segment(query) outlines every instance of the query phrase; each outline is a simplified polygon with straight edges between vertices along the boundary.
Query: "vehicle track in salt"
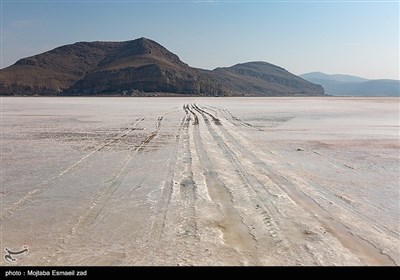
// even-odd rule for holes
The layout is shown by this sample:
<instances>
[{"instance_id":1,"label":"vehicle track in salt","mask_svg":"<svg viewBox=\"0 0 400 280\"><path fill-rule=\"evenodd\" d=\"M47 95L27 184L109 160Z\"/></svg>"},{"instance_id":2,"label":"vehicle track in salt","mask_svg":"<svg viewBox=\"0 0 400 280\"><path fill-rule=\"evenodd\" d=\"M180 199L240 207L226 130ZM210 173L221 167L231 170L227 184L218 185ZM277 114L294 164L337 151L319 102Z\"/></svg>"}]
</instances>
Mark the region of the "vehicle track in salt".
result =
<instances>
[{"instance_id":1,"label":"vehicle track in salt","mask_svg":"<svg viewBox=\"0 0 400 280\"><path fill-rule=\"evenodd\" d=\"M92 151L81 158L73 164L69 166L60 173L40 183L32 190L23 196L9 208L3 210L0 217L0 221L7 219L20 209L29 204L30 201L36 196L54 187L57 181L65 175L69 173L77 167L83 163L95 154L103 149L127 136L128 134L137 129L137 127L140 123L144 121L147 116L142 116L138 118L137 117L136 121L131 128L130 128L123 133L112 139L106 143L98 146Z\"/></svg>"},{"instance_id":2,"label":"vehicle track in salt","mask_svg":"<svg viewBox=\"0 0 400 280\"><path fill-rule=\"evenodd\" d=\"M163 187L163 190L156 214L157 218L154 220L151 232L156 241L161 241L167 219L167 213L171 203L171 196L179 193L179 196L174 198L179 200L178 202L183 204L182 211L178 220L180 221L176 227L181 229L180 236L189 237L196 237L197 228L195 207L196 193L196 184L193 179L192 164L192 159L189 142L189 130L190 120L193 124L196 122L196 118L191 119L191 114L186 105L183 106L185 114L181 122L176 139L178 147L173 157L173 163L170 169L170 171Z\"/></svg>"},{"instance_id":3,"label":"vehicle track in salt","mask_svg":"<svg viewBox=\"0 0 400 280\"><path fill-rule=\"evenodd\" d=\"M218 223L218 226L223 236L224 243L239 252L254 252L256 249L256 242L255 237L251 234L247 225L243 222L242 218L233 206L232 195L231 191L230 191L219 177L214 165L210 159L201 135L199 125L195 125L193 134L196 149L200 164L203 168L203 174L208 192L212 201L218 205L223 217ZM196 107L192 105L192 113L196 115L194 110L198 111ZM218 123L218 119L214 118L214 122Z\"/></svg>"},{"instance_id":4,"label":"vehicle track in salt","mask_svg":"<svg viewBox=\"0 0 400 280\"><path fill-rule=\"evenodd\" d=\"M265 175L304 210L308 212L329 232L339 240L342 245L367 264L378 265L397 265L395 261L388 255L381 251L382 250L363 238L353 233L350 228L339 221L335 220L326 209L323 208L319 203L299 189L284 177L277 173L263 161L246 148L240 143L221 125L217 125L218 129L225 139L234 145L241 153L241 154L249 159L257 172ZM201 110L205 112L202 108Z\"/></svg>"},{"instance_id":5,"label":"vehicle track in salt","mask_svg":"<svg viewBox=\"0 0 400 280\"><path fill-rule=\"evenodd\" d=\"M378 230L394 238L399 238L400 234L392 230L386 226L379 223L364 213L359 210L352 204L351 200L346 198L341 195L336 194L324 187L320 185L318 185L313 182L307 181L303 179L297 178L293 180L295 180L302 184L306 184L310 187L317 193L318 193L320 197L329 202L334 202L338 206L348 211L352 214L374 226ZM371 208L378 208L374 205L370 205Z\"/></svg>"},{"instance_id":6,"label":"vehicle track in salt","mask_svg":"<svg viewBox=\"0 0 400 280\"><path fill-rule=\"evenodd\" d=\"M121 183L121 180L128 171L127 168L130 163L134 158L138 152L142 151L157 135L160 128L163 118L162 116L157 119L155 126L156 129L149 134L145 139L141 141L140 145L131 150L121 163L120 167L117 172L115 172L111 179L106 183L106 187L99 194L87 211L87 212L78 219L77 225L70 230L73 234L77 229L82 227L87 226L94 222L100 213L107 202L111 197Z\"/></svg>"},{"instance_id":7,"label":"vehicle track in salt","mask_svg":"<svg viewBox=\"0 0 400 280\"><path fill-rule=\"evenodd\" d=\"M208 106L207 105L207 109L213 111L216 115L219 111L224 117L224 118L234 125L237 126L249 127L253 127L254 126L250 124L243 121L239 118L233 114L227 109L222 107Z\"/></svg>"},{"instance_id":8,"label":"vehicle track in salt","mask_svg":"<svg viewBox=\"0 0 400 280\"><path fill-rule=\"evenodd\" d=\"M189 113L184 106L185 114L181 121L178 131L175 137L175 140L177 147L174 151L169 164L169 170L167 175L162 186L161 196L155 210L154 216L148 238L155 240L155 244L152 244L156 247L161 240L163 235L167 217L167 214L171 199L171 194L172 196L174 181L173 183L174 172L176 168L177 164L177 155L179 151L179 147L181 140L182 136L182 132L188 124L189 120Z\"/></svg>"},{"instance_id":9,"label":"vehicle track in salt","mask_svg":"<svg viewBox=\"0 0 400 280\"><path fill-rule=\"evenodd\" d=\"M181 226L182 230L182 235L189 237L193 237L197 238L197 231L196 212L195 208L196 194L196 184L193 178L192 163L192 154L190 149L190 145L189 126L191 119L190 115L185 110L185 114L187 117L183 127L183 132L181 136L182 162L181 164L182 168L181 174L180 174L182 178L179 183L181 199L184 205L184 211L181 218L182 222ZM194 117L193 124L194 125L198 124L198 120Z\"/></svg>"},{"instance_id":10,"label":"vehicle track in salt","mask_svg":"<svg viewBox=\"0 0 400 280\"><path fill-rule=\"evenodd\" d=\"M199 125L199 122L198 117L187 103L184 108L184 111L185 109L186 113L189 112L190 112L190 113L193 117L194 119L192 123L194 125Z\"/></svg>"},{"instance_id":11,"label":"vehicle track in salt","mask_svg":"<svg viewBox=\"0 0 400 280\"><path fill-rule=\"evenodd\" d=\"M153 265L159 265L161 260L165 259L165 254L166 248L181 248L180 254L174 254L172 263L186 264L190 265L191 253L200 241L198 236L196 206L197 197L196 192L197 185L193 178L192 163L192 152L190 146L190 137L189 132L192 125L198 125L198 121L197 117L185 103L182 108L185 113L180 123L175 139L176 145L168 164L168 172L161 187L161 194L152 216L152 222L146 240L152 240L149 244L146 262Z\"/></svg>"},{"instance_id":12,"label":"vehicle track in salt","mask_svg":"<svg viewBox=\"0 0 400 280\"><path fill-rule=\"evenodd\" d=\"M52 260L56 259L56 256L62 254L63 249L68 246L68 240L78 232L84 231L88 227L93 224L117 189L125 175L130 171L127 168L138 152L142 151L157 135L161 126L163 116L159 116L155 124L155 129L150 133L141 141L140 145L136 146L132 149L128 150L128 155L122 160L119 168L101 190L96 197L83 212L79 214L70 230L63 238L58 239L59 243L56 251L51 256L47 256L47 260L51 262Z\"/></svg>"},{"instance_id":13,"label":"vehicle track in salt","mask_svg":"<svg viewBox=\"0 0 400 280\"><path fill-rule=\"evenodd\" d=\"M269 236L273 239L275 246L282 247L282 250L288 249L289 245L288 241L283 235L276 222L276 217L280 217L282 216L278 208L272 203L270 199L266 200L261 200L259 196L259 192L265 192L265 186L254 176L248 173L235 154L225 143L223 139L219 136L209 120L210 114L208 113L197 105L193 105L196 110L201 114L208 129L208 131L223 153L224 156L233 167L236 174L238 174L245 192L252 203L251 208L257 210L261 217ZM216 126L222 126L221 121L215 117L211 117L211 118ZM257 240L261 236L255 236Z\"/></svg>"},{"instance_id":14,"label":"vehicle track in salt","mask_svg":"<svg viewBox=\"0 0 400 280\"><path fill-rule=\"evenodd\" d=\"M336 194L321 186L315 184L311 182L306 182L303 180L301 180L309 186L313 188L313 190L321 195L325 199L329 201L336 202L334 203L356 215L360 218L369 222L373 224L376 228L394 238L399 238L399 233L394 231L387 227L378 223L365 214L366 213L361 212L350 203L348 201L344 200ZM219 111L224 117L224 118L234 125L239 126L252 127L252 125L244 122L233 114L227 109L222 107L208 106L203 107L217 114ZM341 166L348 168L355 169L339 161L331 159L324 155L320 153L314 151L314 153L322 157L323 160L334 167ZM235 139L234 139L237 144L241 144ZM227 140L233 140L229 136ZM267 152L276 155L270 151ZM374 204L370 206L375 208Z\"/></svg>"}]
</instances>

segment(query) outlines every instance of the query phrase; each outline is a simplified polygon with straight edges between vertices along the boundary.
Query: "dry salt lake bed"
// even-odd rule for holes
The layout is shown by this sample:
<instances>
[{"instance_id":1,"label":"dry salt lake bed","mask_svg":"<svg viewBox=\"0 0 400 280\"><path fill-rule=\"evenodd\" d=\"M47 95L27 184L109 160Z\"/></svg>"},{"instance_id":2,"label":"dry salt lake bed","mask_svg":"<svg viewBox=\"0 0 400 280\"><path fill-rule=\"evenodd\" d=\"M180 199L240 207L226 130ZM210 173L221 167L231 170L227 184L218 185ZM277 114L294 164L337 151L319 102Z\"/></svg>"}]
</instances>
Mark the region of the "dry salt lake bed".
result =
<instances>
[{"instance_id":1,"label":"dry salt lake bed","mask_svg":"<svg viewBox=\"0 0 400 280\"><path fill-rule=\"evenodd\" d=\"M1 102L1 252L0 265L255 265L400 265L400 188L399 98L393 98L147 98L54 98L2 97ZM4 258L5 248L16 251L28 248L26 252L14 256L14 263Z\"/></svg>"}]
</instances>

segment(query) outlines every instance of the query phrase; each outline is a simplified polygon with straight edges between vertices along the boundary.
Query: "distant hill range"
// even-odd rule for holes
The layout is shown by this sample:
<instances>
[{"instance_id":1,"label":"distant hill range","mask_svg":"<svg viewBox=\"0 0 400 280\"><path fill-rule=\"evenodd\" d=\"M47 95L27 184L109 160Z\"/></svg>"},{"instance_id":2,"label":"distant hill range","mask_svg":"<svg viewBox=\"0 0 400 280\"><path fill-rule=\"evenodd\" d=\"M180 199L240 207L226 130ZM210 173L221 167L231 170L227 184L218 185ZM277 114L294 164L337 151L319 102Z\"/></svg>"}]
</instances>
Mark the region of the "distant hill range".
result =
<instances>
[{"instance_id":1,"label":"distant hill range","mask_svg":"<svg viewBox=\"0 0 400 280\"><path fill-rule=\"evenodd\" d=\"M319 72L310 73L299 75L304 79L316 84L323 86L326 94L337 96L400 96L400 81L398 80L383 79L371 80L355 76L334 74L332 75Z\"/></svg>"},{"instance_id":2,"label":"distant hill range","mask_svg":"<svg viewBox=\"0 0 400 280\"><path fill-rule=\"evenodd\" d=\"M79 42L74 44L62 46L47 52L18 60L14 65L0 70L0 95L106 95L110 94L129 95L167 94L171 93L210 96L320 96L325 94L323 88L293 74L280 67L264 62L249 62L225 68L218 68L211 71L191 67L180 60L178 56L169 51L158 43L146 38L141 38L136 40L121 42Z\"/></svg>"}]
</instances>

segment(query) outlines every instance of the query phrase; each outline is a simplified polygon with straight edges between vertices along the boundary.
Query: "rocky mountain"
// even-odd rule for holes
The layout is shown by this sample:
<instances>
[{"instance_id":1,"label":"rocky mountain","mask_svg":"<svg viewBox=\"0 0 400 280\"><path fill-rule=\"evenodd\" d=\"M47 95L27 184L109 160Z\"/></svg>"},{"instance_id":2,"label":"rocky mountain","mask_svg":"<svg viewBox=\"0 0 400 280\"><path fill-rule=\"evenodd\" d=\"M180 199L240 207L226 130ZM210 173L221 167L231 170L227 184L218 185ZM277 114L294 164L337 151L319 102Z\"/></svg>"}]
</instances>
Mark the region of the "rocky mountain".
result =
<instances>
[{"instance_id":1,"label":"rocky mountain","mask_svg":"<svg viewBox=\"0 0 400 280\"><path fill-rule=\"evenodd\" d=\"M118 43L92 42L93 43L81 42L70 45L63 46L41 54L19 60L13 65L4 69L0 70L0 88L2 94L32 95L34 94L45 95L49 94L53 95L69 88L77 81L82 79L106 58L108 54L117 48Z\"/></svg>"},{"instance_id":2,"label":"rocky mountain","mask_svg":"<svg viewBox=\"0 0 400 280\"><path fill-rule=\"evenodd\" d=\"M74 44L62 46L47 52L30 57L21 59L11 66L0 70L0 95L65 95L132 94L139 95L149 92L173 93L212 96L235 96L239 95L254 96L307 95L324 95L323 88L292 74L280 67L264 62L252 62L241 64L226 68L218 68L211 71L191 67L180 60L178 56L169 51L158 43L146 38L141 38L136 40L121 42L79 42Z\"/></svg>"},{"instance_id":3,"label":"rocky mountain","mask_svg":"<svg viewBox=\"0 0 400 280\"><path fill-rule=\"evenodd\" d=\"M313 72L299 75L304 79L316 84L323 86L326 94L337 96L400 96L400 81L387 79L370 80L356 76L335 74L332 75L319 72Z\"/></svg>"},{"instance_id":4,"label":"rocky mountain","mask_svg":"<svg viewBox=\"0 0 400 280\"><path fill-rule=\"evenodd\" d=\"M309 82L297 76L278 66L264 62L249 62L247 63L239 64L226 68L218 68L212 71L215 75L216 79L227 88L230 92L234 92L239 95L283 96L306 95L323 95L324 92L321 86Z\"/></svg>"}]
</instances>

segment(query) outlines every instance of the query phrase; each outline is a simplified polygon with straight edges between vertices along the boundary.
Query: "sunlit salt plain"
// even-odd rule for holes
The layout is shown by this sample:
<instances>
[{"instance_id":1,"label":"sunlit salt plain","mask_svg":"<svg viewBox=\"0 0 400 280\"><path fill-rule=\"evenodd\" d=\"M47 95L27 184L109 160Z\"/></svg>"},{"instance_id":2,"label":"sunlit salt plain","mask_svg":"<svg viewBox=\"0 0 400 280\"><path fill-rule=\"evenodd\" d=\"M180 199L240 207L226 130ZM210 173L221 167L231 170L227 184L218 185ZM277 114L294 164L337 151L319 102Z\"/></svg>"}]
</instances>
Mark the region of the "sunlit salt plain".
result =
<instances>
[{"instance_id":1,"label":"sunlit salt plain","mask_svg":"<svg viewBox=\"0 0 400 280\"><path fill-rule=\"evenodd\" d=\"M16 251L28 248L23 254L14 255L14 262L1 256L0 265L317 265L400 265L400 188L399 98L150 98L27 98L2 97L1 104L1 251L6 254L5 248Z\"/></svg>"}]
</instances>

